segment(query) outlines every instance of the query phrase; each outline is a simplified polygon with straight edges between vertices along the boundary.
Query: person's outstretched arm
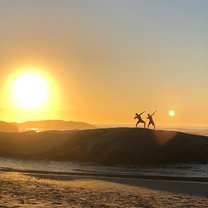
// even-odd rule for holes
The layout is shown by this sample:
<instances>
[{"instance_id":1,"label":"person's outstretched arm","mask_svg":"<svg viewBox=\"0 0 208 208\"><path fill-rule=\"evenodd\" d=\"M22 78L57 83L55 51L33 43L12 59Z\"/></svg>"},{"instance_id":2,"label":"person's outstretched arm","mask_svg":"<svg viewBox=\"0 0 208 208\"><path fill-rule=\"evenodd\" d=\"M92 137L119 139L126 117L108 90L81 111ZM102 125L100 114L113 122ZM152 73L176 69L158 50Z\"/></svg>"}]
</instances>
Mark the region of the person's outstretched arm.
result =
<instances>
[{"instance_id":1,"label":"person's outstretched arm","mask_svg":"<svg viewBox=\"0 0 208 208\"><path fill-rule=\"evenodd\" d=\"M143 111L143 112L138 115L142 115L145 111Z\"/></svg>"},{"instance_id":2,"label":"person's outstretched arm","mask_svg":"<svg viewBox=\"0 0 208 208\"><path fill-rule=\"evenodd\" d=\"M156 111L150 116L152 116L158 111Z\"/></svg>"}]
</instances>

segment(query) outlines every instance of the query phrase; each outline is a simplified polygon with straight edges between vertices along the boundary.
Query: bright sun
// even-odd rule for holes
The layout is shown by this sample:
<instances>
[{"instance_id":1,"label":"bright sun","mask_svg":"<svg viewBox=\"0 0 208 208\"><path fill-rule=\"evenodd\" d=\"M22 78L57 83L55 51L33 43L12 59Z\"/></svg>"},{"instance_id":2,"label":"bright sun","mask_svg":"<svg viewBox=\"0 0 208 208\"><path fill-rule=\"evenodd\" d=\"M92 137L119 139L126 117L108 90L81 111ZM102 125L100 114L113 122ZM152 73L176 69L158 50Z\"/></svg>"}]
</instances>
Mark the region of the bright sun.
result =
<instances>
[{"instance_id":1,"label":"bright sun","mask_svg":"<svg viewBox=\"0 0 208 208\"><path fill-rule=\"evenodd\" d=\"M175 111L173 110L169 110L168 114L169 114L170 117L174 117L175 115Z\"/></svg>"},{"instance_id":2,"label":"bright sun","mask_svg":"<svg viewBox=\"0 0 208 208\"><path fill-rule=\"evenodd\" d=\"M37 109L42 108L46 105L49 95L49 86L46 79L45 79L40 75L30 72L32 73L26 73L17 77L17 78L14 82L12 88L12 96L15 102L15 105L23 109Z\"/></svg>"}]
</instances>

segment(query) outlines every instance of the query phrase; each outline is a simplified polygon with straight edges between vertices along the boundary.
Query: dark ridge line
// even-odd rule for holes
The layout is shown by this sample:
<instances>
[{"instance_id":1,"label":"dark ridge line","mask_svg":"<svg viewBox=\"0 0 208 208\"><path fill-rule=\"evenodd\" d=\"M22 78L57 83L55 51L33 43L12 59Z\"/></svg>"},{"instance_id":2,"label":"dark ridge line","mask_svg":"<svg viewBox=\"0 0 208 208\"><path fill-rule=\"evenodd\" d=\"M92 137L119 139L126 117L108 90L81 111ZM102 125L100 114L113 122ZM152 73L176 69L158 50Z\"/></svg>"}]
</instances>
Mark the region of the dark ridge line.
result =
<instances>
[{"instance_id":1,"label":"dark ridge line","mask_svg":"<svg viewBox=\"0 0 208 208\"><path fill-rule=\"evenodd\" d=\"M92 176L97 177L119 178L134 179L156 180L175 181L194 182L203 182L208 183L208 178L206 177L192 177L174 176L167 176L151 175L153 176L147 175L138 175L118 174L92 173L73 172L54 172L50 171L32 170L24 170L5 168L0 168L0 172L13 172L29 174L38 174L49 175L68 176L83 176L88 177Z\"/></svg>"}]
</instances>

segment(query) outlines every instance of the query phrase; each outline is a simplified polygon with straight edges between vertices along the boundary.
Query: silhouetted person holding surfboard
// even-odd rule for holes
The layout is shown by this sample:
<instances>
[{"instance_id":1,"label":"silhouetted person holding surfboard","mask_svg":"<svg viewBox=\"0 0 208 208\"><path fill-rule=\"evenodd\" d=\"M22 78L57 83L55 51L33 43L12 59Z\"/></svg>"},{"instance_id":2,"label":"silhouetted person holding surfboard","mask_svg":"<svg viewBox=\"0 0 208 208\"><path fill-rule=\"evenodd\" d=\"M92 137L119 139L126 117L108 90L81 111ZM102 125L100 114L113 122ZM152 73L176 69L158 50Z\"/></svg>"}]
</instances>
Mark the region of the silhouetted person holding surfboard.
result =
<instances>
[{"instance_id":1,"label":"silhouetted person holding surfboard","mask_svg":"<svg viewBox=\"0 0 208 208\"><path fill-rule=\"evenodd\" d=\"M144 124L144 128L146 128L146 123L145 122L141 117L141 115L146 111L143 111L143 112L139 114L137 112L135 115L134 119L138 119L137 124L136 122L136 127L137 129L137 125L140 123L143 123Z\"/></svg>"},{"instance_id":2,"label":"silhouetted person holding surfboard","mask_svg":"<svg viewBox=\"0 0 208 208\"><path fill-rule=\"evenodd\" d=\"M149 113L147 119L149 119L148 128L148 130L150 125L152 124L154 127L154 131L155 129L155 124L152 117L156 112L156 110L154 113L150 115Z\"/></svg>"}]
</instances>

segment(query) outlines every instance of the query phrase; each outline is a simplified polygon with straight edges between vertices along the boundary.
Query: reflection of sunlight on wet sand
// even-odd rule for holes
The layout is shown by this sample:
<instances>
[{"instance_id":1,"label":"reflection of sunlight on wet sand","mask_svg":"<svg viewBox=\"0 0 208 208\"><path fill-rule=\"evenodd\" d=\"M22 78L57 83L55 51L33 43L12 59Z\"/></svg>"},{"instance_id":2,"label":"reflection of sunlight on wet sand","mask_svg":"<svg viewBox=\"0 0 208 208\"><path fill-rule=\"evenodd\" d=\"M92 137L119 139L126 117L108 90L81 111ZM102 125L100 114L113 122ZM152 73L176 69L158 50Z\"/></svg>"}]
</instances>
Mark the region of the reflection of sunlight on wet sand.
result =
<instances>
[{"instance_id":1,"label":"reflection of sunlight on wet sand","mask_svg":"<svg viewBox=\"0 0 208 208\"><path fill-rule=\"evenodd\" d=\"M156 131L158 132L154 132L156 141L158 145L164 145L164 144L169 142L174 138L177 133L178 132L175 132L171 131L173 132L165 131Z\"/></svg>"}]
</instances>

